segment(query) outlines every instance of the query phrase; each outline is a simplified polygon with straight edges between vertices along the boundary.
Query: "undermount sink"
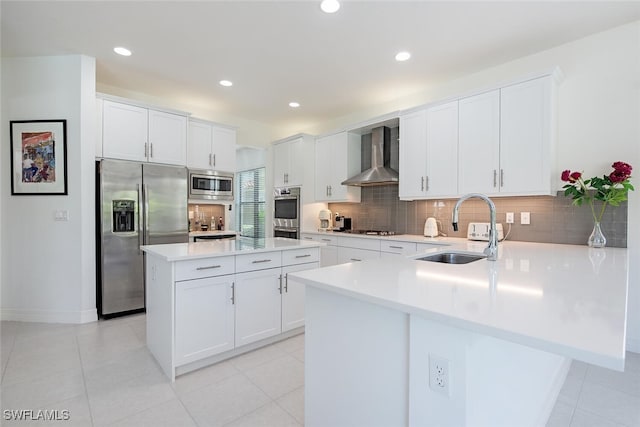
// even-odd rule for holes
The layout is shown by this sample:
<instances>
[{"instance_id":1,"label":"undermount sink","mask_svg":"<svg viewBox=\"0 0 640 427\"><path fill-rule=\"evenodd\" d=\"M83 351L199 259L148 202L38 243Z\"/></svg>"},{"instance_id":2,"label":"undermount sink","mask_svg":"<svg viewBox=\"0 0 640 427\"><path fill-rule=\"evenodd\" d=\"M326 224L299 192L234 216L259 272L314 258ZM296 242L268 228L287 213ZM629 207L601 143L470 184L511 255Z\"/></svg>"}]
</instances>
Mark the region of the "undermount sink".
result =
<instances>
[{"instance_id":1,"label":"undermount sink","mask_svg":"<svg viewBox=\"0 0 640 427\"><path fill-rule=\"evenodd\" d=\"M467 254L451 252L444 252L418 258L415 260L435 262L450 264L465 264L485 258L487 258L483 255L479 255Z\"/></svg>"}]
</instances>

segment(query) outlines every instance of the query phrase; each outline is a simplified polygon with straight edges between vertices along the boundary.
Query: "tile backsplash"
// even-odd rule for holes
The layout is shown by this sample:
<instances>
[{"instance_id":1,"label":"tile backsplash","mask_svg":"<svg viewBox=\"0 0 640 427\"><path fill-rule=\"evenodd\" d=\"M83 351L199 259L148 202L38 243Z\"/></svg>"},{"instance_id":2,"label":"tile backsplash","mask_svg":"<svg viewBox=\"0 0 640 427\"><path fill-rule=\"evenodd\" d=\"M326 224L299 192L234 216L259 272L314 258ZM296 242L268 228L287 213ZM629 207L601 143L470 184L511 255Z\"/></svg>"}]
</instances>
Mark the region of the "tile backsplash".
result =
<instances>
[{"instance_id":1,"label":"tile backsplash","mask_svg":"<svg viewBox=\"0 0 640 427\"><path fill-rule=\"evenodd\" d=\"M362 187L361 203L329 203L329 209L334 213L338 212L344 216L352 218L353 229L389 230L405 234L422 234L424 223L427 217L437 218L440 231L452 237L465 237L467 228L469 222L489 222L489 209L484 201L477 199L471 199L464 202L459 211L459 232L454 232L451 225L452 211L457 199L447 199L412 201L399 201L398 196L398 186ZM566 197L560 192L557 197L547 196L513 197L496 197L492 199L496 206L498 222L503 223L505 235L509 229L509 225L505 223L505 212L515 212L515 220L507 240L585 245L593 227L593 220L589 206L574 206L571 199ZM616 207L608 206L602 220L602 229L609 247L627 247L627 201ZM520 212L530 212L530 225L520 225Z\"/></svg>"},{"instance_id":2,"label":"tile backsplash","mask_svg":"<svg viewBox=\"0 0 640 427\"><path fill-rule=\"evenodd\" d=\"M217 222L220 217L224 218L225 210L224 205L206 204L188 204L190 231L199 231L195 221L198 220L198 225L202 224L207 226L209 231L216 229ZM195 212L196 210L196 205L198 208L199 218L196 218Z\"/></svg>"}]
</instances>

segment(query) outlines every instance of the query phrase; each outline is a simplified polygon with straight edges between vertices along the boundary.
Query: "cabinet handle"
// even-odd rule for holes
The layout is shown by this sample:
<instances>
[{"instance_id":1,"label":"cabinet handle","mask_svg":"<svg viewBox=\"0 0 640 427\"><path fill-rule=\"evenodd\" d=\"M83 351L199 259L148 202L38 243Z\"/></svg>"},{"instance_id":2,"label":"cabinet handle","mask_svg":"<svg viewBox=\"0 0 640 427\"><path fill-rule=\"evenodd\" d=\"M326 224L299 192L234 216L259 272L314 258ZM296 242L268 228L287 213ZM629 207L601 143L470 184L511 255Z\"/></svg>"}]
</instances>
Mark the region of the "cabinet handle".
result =
<instances>
[{"instance_id":1,"label":"cabinet handle","mask_svg":"<svg viewBox=\"0 0 640 427\"><path fill-rule=\"evenodd\" d=\"M283 181L285 184L288 183L288 173L284 173L283 176Z\"/></svg>"},{"instance_id":2,"label":"cabinet handle","mask_svg":"<svg viewBox=\"0 0 640 427\"><path fill-rule=\"evenodd\" d=\"M144 148L144 156L145 158L148 157L148 145L145 141Z\"/></svg>"},{"instance_id":3,"label":"cabinet handle","mask_svg":"<svg viewBox=\"0 0 640 427\"><path fill-rule=\"evenodd\" d=\"M214 269L219 268L222 266L220 265L214 265L210 266L202 267L198 267L195 269L199 271L201 270Z\"/></svg>"},{"instance_id":4,"label":"cabinet handle","mask_svg":"<svg viewBox=\"0 0 640 427\"><path fill-rule=\"evenodd\" d=\"M150 156L148 157L153 158L153 144L151 143L149 144L150 148L149 150Z\"/></svg>"},{"instance_id":5,"label":"cabinet handle","mask_svg":"<svg viewBox=\"0 0 640 427\"><path fill-rule=\"evenodd\" d=\"M216 156L217 155L213 154L213 165L215 168L216 164Z\"/></svg>"},{"instance_id":6,"label":"cabinet handle","mask_svg":"<svg viewBox=\"0 0 640 427\"><path fill-rule=\"evenodd\" d=\"M283 286L282 280L283 278L282 274L280 275L279 276L279 293L282 294Z\"/></svg>"},{"instance_id":7,"label":"cabinet handle","mask_svg":"<svg viewBox=\"0 0 640 427\"><path fill-rule=\"evenodd\" d=\"M233 306L235 303L235 282L232 282L231 288L232 292L231 301Z\"/></svg>"},{"instance_id":8,"label":"cabinet handle","mask_svg":"<svg viewBox=\"0 0 640 427\"><path fill-rule=\"evenodd\" d=\"M303 237L303 239L308 240L314 240L310 237L305 237L307 236Z\"/></svg>"},{"instance_id":9,"label":"cabinet handle","mask_svg":"<svg viewBox=\"0 0 640 427\"><path fill-rule=\"evenodd\" d=\"M494 168L493 173L493 187L496 188L497 186L497 172Z\"/></svg>"},{"instance_id":10,"label":"cabinet handle","mask_svg":"<svg viewBox=\"0 0 640 427\"><path fill-rule=\"evenodd\" d=\"M390 248L397 249L403 249L403 247L399 246L395 246L391 245L393 246L389 246Z\"/></svg>"},{"instance_id":11,"label":"cabinet handle","mask_svg":"<svg viewBox=\"0 0 640 427\"><path fill-rule=\"evenodd\" d=\"M254 264L263 263L267 262L271 262L271 260L269 259L263 259L261 260L255 260L251 262Z\"/></svg>"},{"instance_id":12,"label":"cabinet handle","mask_svg":"<svg viewBox=\"0 0 640 427\"><path fill-rule=\"evenodd\" d=\"M359 262L363 260L362 259L352 258L350 258L351 261L355 261Z\"/></svg>"},{"instance_id":13,"label":"cabinet handle","mask_svg":"<svg viewBox=\"0 0 640 427\"><path fill-rule=\"evenodd\" d=\"M423 184L425 184L424 180L424 176L421 176L421 191L424 191L425 185Z\"/></svg>"},{"instance_id":14,"label":"cabinet handle","mask_svg":"<svg viewBox=\"0 0 640 427\"><path fill-rule=\"evenodd\" d=\"M330 187L326 186L325 191L325 196L329 197L328 196L329 194L328 191L329 191L328 188Z\"/></svg>"},{"instance_id":15,"label":"cabinet handle","mask_svg":"<svg viewBox=\"0 0 640 427\"><path fill-rule=\"evenodd\" d=\"M330 239L324 238L320 239L323 241L329 242L332 240Z\"/></svg>"},{"instance_id":16,"label":"cabinet handle","mask_svg":"<svg viewBox=\"0 0 640 427\"><path fill-rule=\"evenodd\" d=\"M209 166L212 166L212 155L213 154L209 153L209 163L208 161Z\"/></svg>"},{"instance_id":17,"label":"cabinet handle","mask_svg":"<svg viewBox=\"0 0 640 427\"><path fill-rule=\"evenodd\" d=\"M329 185L329 196L332 196L332 187L333 186Z\"/></svg>"},{"instance_id":18,"label":"cabinet handle","mask_svg":"<svg viewBox=\"0 0 640 427\"><path fill-rule=\"evenodd\" d=\"M295 256L296 259L300 258L304 258L312 256L310 254L306 254L304 255L299 255Z\"/></svg>"},{"instance_id":19,"label":"cabinet handle","mask_svg":"<svg viewBox=\"0 0 640 427\"><path fill-rule=\"evenodd\" d=\"M500 187L503 187L504 185L504 172L502 168L500 171Z\"/></svg>"},{"instance_id":20,"label":"cabinet handle","mask_svg":"<svg viewBox=\"0 0 640 427\"><path fill-rule=\"evenodd\" d=\"M289 273L285 274L285 292L288 293L288 274Z\"/></svg>"},{"instance_id":21,"label":"cabinet handle","mask_svg":"<svg viewBox=\"0 0 640 427\"><path fill-rule=\"evenodd\" d=\"M429 177L427 176L425 176L425 190L428 191L429 191Z\"/></svg>"}]
</instances>

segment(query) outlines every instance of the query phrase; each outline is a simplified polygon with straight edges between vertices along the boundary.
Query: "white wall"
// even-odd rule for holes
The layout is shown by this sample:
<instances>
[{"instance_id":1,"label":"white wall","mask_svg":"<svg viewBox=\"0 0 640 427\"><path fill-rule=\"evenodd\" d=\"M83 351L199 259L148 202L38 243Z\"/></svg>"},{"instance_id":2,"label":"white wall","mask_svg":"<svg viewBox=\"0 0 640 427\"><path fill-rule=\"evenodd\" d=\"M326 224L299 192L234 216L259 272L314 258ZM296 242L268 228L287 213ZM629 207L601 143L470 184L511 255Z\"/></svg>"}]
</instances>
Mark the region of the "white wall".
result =
<instances>
[{"instance_id":1,"label":"white wall","mask_svg":"<svg viewBox=\"0 0 640 427\"><path fill-rule=\"evenodd\" d=\"M67 132L68 196L11 196L6 173L2 173L2 238L1 242L2 270L0 317L4 320L18 320L75 323L96 320L95 287L94 153L95 123L95 60L86 56L68 56L25 58L4 58L2 64L2 146L8 150L9 121L35 119L67 119ZM55 210L68 210L69 222L55 222L54 215ZM9 156L1 155L1 171L9 171Z\"/></svg>"}]
</instances>

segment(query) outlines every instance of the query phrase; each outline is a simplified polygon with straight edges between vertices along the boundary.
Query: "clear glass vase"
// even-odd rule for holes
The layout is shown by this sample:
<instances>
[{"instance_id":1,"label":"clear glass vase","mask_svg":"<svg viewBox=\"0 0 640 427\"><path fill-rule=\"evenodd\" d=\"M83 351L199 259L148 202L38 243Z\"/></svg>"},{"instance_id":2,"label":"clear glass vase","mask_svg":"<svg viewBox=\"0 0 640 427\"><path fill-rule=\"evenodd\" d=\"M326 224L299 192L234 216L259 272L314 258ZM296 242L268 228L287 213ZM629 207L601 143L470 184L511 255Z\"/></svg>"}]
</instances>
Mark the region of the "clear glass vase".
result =
<instances>
[{"instance_id":1,"label":"clear glass vase","mask_svg":"<svg viewBox=\"0 0 640 427\"><path fill-rule=\"evenodd\" d=\"M588 239L588 246L594 248L602 248L606 246L606 238L602 232L600 222L595 222L593 230Z\"/></svg>"}]
</instances>

